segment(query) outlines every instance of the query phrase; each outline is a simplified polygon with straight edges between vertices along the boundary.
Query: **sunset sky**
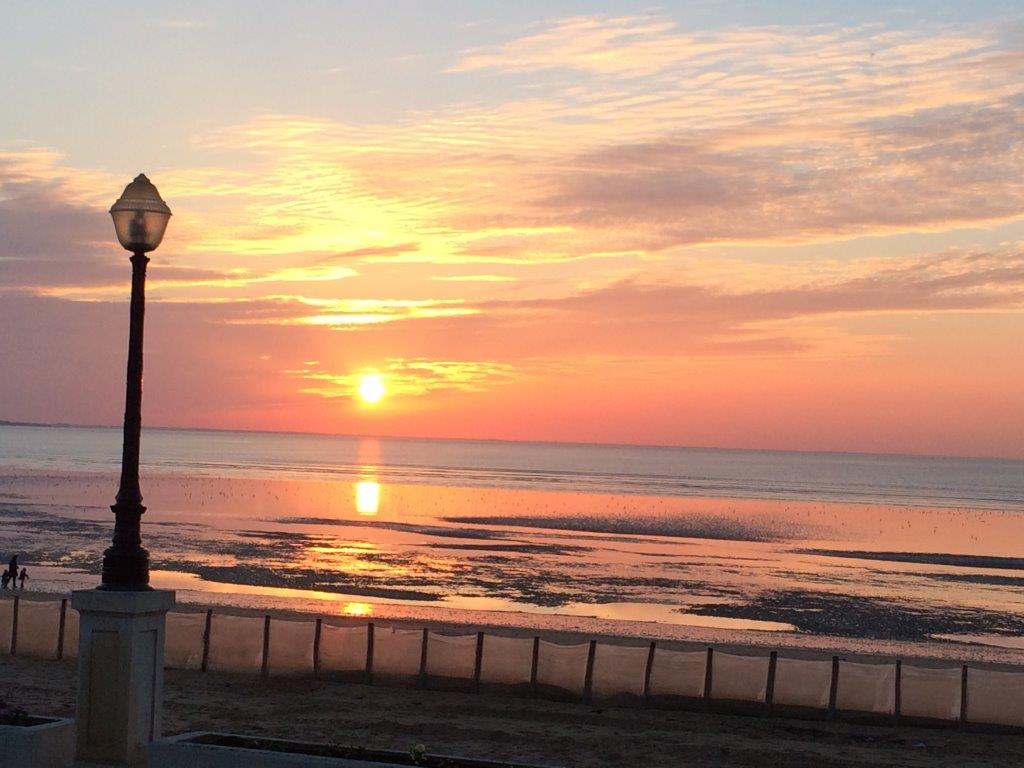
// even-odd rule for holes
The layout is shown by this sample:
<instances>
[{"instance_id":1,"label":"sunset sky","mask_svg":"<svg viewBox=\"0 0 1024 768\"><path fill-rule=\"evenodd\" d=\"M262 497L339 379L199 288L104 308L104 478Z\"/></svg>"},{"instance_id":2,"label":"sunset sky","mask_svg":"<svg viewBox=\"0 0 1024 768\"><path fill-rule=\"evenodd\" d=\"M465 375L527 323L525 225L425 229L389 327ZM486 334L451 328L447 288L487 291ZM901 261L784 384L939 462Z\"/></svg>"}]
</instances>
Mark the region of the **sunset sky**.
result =
<instances>
[{"instance_id":1,"label":"sunset sky","mask_svg":"<svg viewBox=\"0 0 1024 768\"><path fill-rule=\"evenodd\" d=\"M122 413L130 267L106 211L135 174L147 172L175 213L149 272L144 413L145 424L370 434L1024 457L1024 12L1017 2L734 3L706 1L675 4L549 2L5 3L0 42L0 419L117 425ZM357 396L367 374L377 375L385 393L375 404Z\"/></svg>"}]
</instances>

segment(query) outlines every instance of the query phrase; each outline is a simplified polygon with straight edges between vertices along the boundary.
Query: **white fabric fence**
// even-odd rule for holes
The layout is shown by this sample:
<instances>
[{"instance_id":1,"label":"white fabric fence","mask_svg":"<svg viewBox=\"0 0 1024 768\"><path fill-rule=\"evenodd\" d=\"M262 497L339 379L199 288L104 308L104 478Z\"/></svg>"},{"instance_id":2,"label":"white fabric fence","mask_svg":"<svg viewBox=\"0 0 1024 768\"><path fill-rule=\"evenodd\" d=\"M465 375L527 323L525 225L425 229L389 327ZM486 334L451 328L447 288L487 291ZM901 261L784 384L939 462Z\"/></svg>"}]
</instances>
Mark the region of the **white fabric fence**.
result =
<instances>
[{"instance_id":1,"label":"white fabric fence","mask_svg":"<svg viewBox=\"0 0 1024 768\"><path fill-rule=\"evenodd\" d=\"M367 668L369 637L369 626L338 626L323 624L320 637L319 656L320 671L326 673L347 673L364 672Z\"/></svg>"},{"instance_id":2,"label":"white fabric fence","mask_svg":"<svg viewBox=\"0 0 1024 768\"><path fill-rule=\"evenodd\" d=\"M165 665L169 668L282 676L346 675L370 682L414 678L424 685L454 680L463 684L528 688L534 695L549 693L589 700L621 697L732 702L770 707L786 707L1024 728L1024 672L970 667L934 667L888 661L870 663L834 658L830 660L727 653L713 650L685 651L649 645L625 645L594 641L569 645L536 638L477 633L454 635L435 631L367 625L359 626L209 612L203 613L172 612L167 615ZM0 598L0 653L37 658L75 658L78 646L78 615L65 600L39 601Z\"/></svg>"},{"instance_id":3,"label":"white fabric fence","mask_svg":"<svg viewBox=\"0 0 1024 768\"><path fill-rule=\"evenodd\" d=\"M380 627L374 629L374 639L372 657L372 673L377 676L392 677L414 677L420 674L423 651L423 642L424 632L420 630Z\"/></svg>"},{"instance_id":4,"label":"white fabric fence","mask_svg":"<svg viewBox=\"0 0 1024 768\"><path fill-rule=\"evenodd\" d=\"M476 676L478 634L454 636L429 631L428 636L426 674L432 677L459 680L475 680Z\"/></svg>"},{"instance_id":5,"label":"white fabric fence","mask_svg":"<svg viewBox=\"0 0 1024 768\"><path fill-rule=\"evenodd\" d=\"M650 677L649 690L650 695L698 698L704 696L707 664L707 654L703 651L681 651L657 649L654 656Z\"/></svg>"},{"instance_id":6,"label":"white fabric fence","mask_svg":"<svg viewBox=\"0 0 1024 768\"><path fill-rule=\"evenodd\" d=\"M587 661L589 653L589 645L585 643L569 645L564 645L544 640L539 640L535 680L538 686L556 689L571 694L582 696L587 676Z\"/></svg>"},{"instance_id":7,"label":"white fabric fence","mask_svg":"<svg viewBox=\"0 0 1024 768\"><path fill-rule=\"evenodd\" d=\"M185 669L201 669L204 654L206 617L202 614L172 612L167 615L165 626L165 665L170 668Z\"/></svg>"},{"instance_id":8,"label":"white fabric fence","mask_svg":"<svg viewBox=\"0 0 1024 768\"><path fill-rule=\"evenodd\" d=\"M262 672L264 652L264 631L266 622L263 618L251 616L238 616L223 614L214 614L210 623L206 670L215 671L253 673Z\"/></svg>"},{"instance_id":9,"label":"white fabric fence","mask_svg":"<svg viewBox=\"0 0 1024 768\"><path fill-rule=\"evenodd\" d=\"M769 667L769 658L762 656L744 656L715 652L712 656L711 677L712 681L710 698L749 702L766 702Z\"/></svg>"},{"instance_id":10,"label":"white fabric fence","mask_svg":"<svg viewBox=\"0 0 1024 768\"><path fill-rule=\"evenodd\" d=\"M840 710L882 714L893 714L895 706L895 683L896 677L894 664L870 664L842 661L839 665L836 707Z\"/></svg>"},{"instance_id":11,"label":"white fabric fence","mask_svg":"<svg viewBox=\"0 0 1024 768\"><path fill-rule=\"evenodd\" d=\"M962 703L962 668L929 668L903 664L901 668L900 690L901 702L900 713L912 717L920 717L941 720L959 720ZM978 675L983 670L973 670L972 675Z\"/></svg>"},{"instance_id":12,"label":"white fabric fence","mask_svg":"<svg viewBox=\"0 0 1024 768\"><path fill-rule=\"evenodd\" d=\"M648 646L625 646L596 643L591 686L592 697L599 699L625 695L640 697L645 696L647 673L651 650Z\"/></svg>"},{"instance_id":13,"label":"white fabric fence","mask_svg":"<svg viewBox=\"0 0 1024 768\"><path fill-rule=\"evenodd\" d=\"M530 684L532 679L534 640L524 637L508 637L496 635L485 635L483 640L480 681L487 684L513 686Z\"/></svg>"},{"instance_id":14,"label":"white fabric fence","mask_svg":"<svg viewBox=\"0 0 1024 768\"><path fill-rule=\"evenodd\" d=\"M1022 677L1020 673L988 670L969 669L967 683L967 719L973 723L988 723L1020 727L1024 727L1024 698L1021 694L1022 688Z\"/></svg>"},{"instance_id":15,"label":"white fabric fence","mask_svg":"<svg viewBox=\"0 0 1024 768\"><path fill-rule=\"evenodd\" d=\"M832 662L823 660L813 660L779 657L777 661L775 674L773 703L780 705L822 709L827 709L829 705L832 674Z\"/></svg>"}]
</instances>

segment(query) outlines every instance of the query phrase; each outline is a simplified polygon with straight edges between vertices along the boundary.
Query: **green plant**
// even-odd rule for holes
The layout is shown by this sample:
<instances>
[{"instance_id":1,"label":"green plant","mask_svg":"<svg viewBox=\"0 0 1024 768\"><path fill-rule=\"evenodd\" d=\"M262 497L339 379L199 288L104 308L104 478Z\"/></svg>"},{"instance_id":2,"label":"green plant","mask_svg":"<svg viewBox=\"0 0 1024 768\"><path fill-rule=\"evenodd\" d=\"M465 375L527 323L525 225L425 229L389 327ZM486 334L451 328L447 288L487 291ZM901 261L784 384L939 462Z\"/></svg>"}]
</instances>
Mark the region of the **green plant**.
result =
<instances>
[{"instance_id":1,"label":"green plant","mask_svg":"<svg viewBox=\"0 0 1024 768\"><path fill-rule=\"evenodd\" d=\"M31 724L31 719L25 711L19 708L9 706L4 700L0 699L0 725L6 725L25 726Z\"/></svg>"}]
</instances>

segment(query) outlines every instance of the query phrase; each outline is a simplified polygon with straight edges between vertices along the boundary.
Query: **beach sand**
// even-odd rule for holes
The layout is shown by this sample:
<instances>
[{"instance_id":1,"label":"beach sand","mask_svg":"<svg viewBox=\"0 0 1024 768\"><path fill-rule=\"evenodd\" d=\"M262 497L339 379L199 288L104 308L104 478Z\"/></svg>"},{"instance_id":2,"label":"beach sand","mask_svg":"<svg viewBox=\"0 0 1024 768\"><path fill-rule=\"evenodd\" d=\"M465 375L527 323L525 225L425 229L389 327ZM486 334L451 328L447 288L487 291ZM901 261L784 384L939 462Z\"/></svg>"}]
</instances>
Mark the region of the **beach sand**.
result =
<instances>
[{"instance_id":1,"label":"beach sand","mask_svg":"<svg viewBox=\"0 0 1024 768\"><path fill-rule=\"evenodd\" d=\"M928 768L1019 765L1024 756L1024 736L801 720L560 703L487 694L479 695L360 685L302 679L280 679L168 670L165 685L164 729L167 734L193 730L212 730L325 742L346 743L405 750L420 742L431 752L533 762L555 766L802 766L915 766ZM0 696L10 704L38 714L70 716L74 714L75 670L74 663L0 657Z\"/></svg>"}]
</instances>

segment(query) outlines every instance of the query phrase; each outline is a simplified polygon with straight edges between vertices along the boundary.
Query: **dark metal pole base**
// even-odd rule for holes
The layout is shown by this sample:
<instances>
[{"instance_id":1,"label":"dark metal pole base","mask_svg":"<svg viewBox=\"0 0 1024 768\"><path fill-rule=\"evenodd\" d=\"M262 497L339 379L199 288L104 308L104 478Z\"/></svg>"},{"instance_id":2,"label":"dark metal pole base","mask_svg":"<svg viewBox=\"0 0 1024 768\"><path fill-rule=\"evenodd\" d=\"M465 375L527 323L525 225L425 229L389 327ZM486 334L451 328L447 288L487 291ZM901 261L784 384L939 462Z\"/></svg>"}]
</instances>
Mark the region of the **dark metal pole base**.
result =
<instances>
[{"instance_id":1,"label":"dark metal pole base","mask_svg":"<svg viewBox=\"0 0 1024 768\"><path fill-rule=\"evenodd\" d=\"M135 591L147 591L153 589L149 584L149 554L144 548L134 553L118 552L112 547L104 551L101 585L97 589L106 590Z\"/></svg>"},{"instance_id":2,"label":"dark metal pole base","mask_svg":"<svg viewBox=\"0 0 1024 768\"><path fill-rule=\"evenodd\" d=\"M111 508L116 518L113 545L104 552L102 571L102 584L97 588L105 590L140 591L150 590L149 581L149 552L140 546L140 518L145 509L141 504L130 503L126 504L116 503Z\"/></svg>"}]
</instances>

